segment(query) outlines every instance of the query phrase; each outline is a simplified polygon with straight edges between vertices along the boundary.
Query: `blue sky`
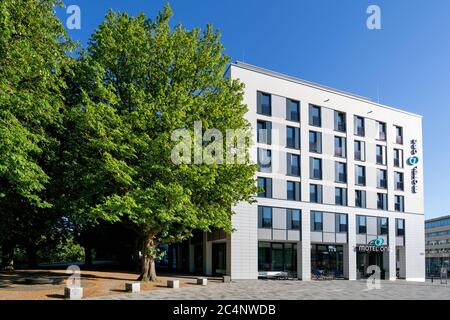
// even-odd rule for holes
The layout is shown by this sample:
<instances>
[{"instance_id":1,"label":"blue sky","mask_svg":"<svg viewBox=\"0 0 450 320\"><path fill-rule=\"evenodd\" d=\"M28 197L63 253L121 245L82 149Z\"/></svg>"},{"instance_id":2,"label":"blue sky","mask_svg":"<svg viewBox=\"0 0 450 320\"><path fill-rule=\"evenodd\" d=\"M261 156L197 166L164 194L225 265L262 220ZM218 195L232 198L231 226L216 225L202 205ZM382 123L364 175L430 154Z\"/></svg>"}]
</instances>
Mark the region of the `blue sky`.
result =
<instances>
[{"instance_id":1,"label":"blue sky","mask_svg":"<svg viewBox=\"0 0 450 320\"><path fill-rule=\"evenodd\" d=\"M450 214L450 8L450 1L446 0L374 0L370 1L362 0L225 0L173 0L169 2L174 12L173 24L181 23L188 28L205 26L208 22L220 29L227 54L234 60L239 60L364 96L384 104L424 115L425 211L427 218ZM71 37L85 45L93 30L100 24L109 8L134 14L142 12L153 18L166 2L162 0L95 0L65 0L66 5L77 4L81 10L81 30L70 30ZM382 30L369 30L366 26L366 8L373 3L381 8ZM64 10L57 10L64 23L68 16Z\"/></svg>"}]
</instances>

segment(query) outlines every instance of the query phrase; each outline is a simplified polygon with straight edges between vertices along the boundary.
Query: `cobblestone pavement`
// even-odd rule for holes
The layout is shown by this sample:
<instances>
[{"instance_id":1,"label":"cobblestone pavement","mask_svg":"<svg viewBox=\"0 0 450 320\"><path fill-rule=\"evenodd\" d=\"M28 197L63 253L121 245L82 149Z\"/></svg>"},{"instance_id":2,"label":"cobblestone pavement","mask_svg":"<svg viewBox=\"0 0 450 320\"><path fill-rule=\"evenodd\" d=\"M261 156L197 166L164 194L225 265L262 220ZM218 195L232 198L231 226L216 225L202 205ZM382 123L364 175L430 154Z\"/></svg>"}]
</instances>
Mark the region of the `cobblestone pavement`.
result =
<instances>
[{"instance_id":1,"label":"cobblestone pavement","mask_svg":"<svg viewBox=\"0 0 450 320\"><path fill-rule=\"evenodd\" d=\"M210 283L205 287L194 285L178 289L163 288L159 290L130 294L113 295L104 297L97 297L92 299L143 300L243 300L249 299L262 300L319 300L323 299L378 300L386 299L391 300L397 299L402 300L414 299L425 300L450 300L450 281L447 285L436 282L432 283L428 281L424 283L407 282L403 280L398 280L394 282L386 281L381 281L381 289L368 290L365 281L312 281L308 282L296 281L266 280L250 280L248 281L238 281L230 283Z\"/></svg>"}]
</instances>

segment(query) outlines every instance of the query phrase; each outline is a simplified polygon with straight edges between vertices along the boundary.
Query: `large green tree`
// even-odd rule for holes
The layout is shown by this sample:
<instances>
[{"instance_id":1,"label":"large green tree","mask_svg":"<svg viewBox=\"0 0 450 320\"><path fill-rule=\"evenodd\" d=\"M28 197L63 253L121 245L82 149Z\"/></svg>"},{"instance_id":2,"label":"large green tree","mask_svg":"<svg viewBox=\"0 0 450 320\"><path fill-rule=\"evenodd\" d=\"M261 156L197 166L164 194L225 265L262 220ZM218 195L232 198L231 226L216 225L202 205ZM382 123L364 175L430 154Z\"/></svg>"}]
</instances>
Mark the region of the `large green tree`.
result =
<instances>
[{"instance_id":1,"label":"large green tree","mask_svg":"<svg viewBox=\"0 0 450 320\"><path fill-rule=\"evenodd\" d=\"M63 105L61 90L64 86L64 81L61 75L68 60L66 53L72 46L66 37L65 31L60 21L55 15L54 11L59 2L52 0L1 0L0 5L0 242L2 246L2 267L11 267L13 247L19 242L36 242L42 231L41 227L47 229L50 225L46 215L51 204L45 193L45 189L51 179L46 169L55 158L55 151L58 147L57 132L60 128Z\"/></svg>"},{"instance_id":2,"label":"large green tree","mask_svg":"<svg viewBox=\"0 0 450 320\"><path fill-rule=\"evenodd\" d=\"M120 221L133 226L140 236L143 256L141 280L156 280L155 260L160 254L157 249L159 244L181 241L191 236L194 229L209 231L214 228L232 232L231 218L233 205L241 201L250 201L256 192L254 177L255 167L247 161L237 164L186 164L175 164L171 159L172 150L178 142L171 139L174 130L184 128L193 131L195 121L200 121L204 130L216 128L225 135L226 129L249 130L249 123L243 118L248 108L243 103L243 84L223 77L230 59L224 53L219 34L209 24L204 32L197 28L189 30L180 25L171 28L169 24L172 12L168 4L153 21L142 15L133 17L123 13L110 13L92 36L87 49L81 55L67 91L70 108L66 118L66 138L63 158L65 181L64 201L72 206L68 210L78 219Z\"/></svg>"}]
</instances>

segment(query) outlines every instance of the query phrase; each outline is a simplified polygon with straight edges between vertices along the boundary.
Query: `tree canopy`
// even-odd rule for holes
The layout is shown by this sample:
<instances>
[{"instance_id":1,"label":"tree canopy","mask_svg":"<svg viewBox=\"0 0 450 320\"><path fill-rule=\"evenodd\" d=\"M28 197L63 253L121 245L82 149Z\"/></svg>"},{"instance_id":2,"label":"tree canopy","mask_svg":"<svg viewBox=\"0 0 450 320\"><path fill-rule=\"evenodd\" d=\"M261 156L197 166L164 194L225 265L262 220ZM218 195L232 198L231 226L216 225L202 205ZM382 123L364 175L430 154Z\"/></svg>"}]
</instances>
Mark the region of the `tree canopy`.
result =
<instances>
[{"instance_id":1,"label":"tree canopy","mask_svg":"<svg viewBox=\"0 0 450 320\"><path fill-rule=\"evenodd\" d=\"M249 130L249 123L243 118L248 108L242 103L243 88L240 82L223 77L229 61L220 42L220 34L209 25L203 32L199 29L187 30L181 25L171 28L169 23L173 12L168 5L153 21L141 14L135 18L124 13L109 13L104 21L93 34L86 50L82 52L68 91L71 103L66 126L66 146L64 160L68 202L78 204L74 208L77 214L93 220L128 221L141 236L143 253L142 280L155 279L154 260L159 255L157 244L172 243L186 239L194 229L209 231L214 228L231 232L232 206L241 201L250 201L256 190L254 175L255 167L248 162L237 164L204 163L176 164L171 161L172 150L178 142L171 139L173 132L181 128L190 130L193 135L194 122L199 121L204 130L214 128L225 134L227 129Z\"/></svg>"}]
</instances>

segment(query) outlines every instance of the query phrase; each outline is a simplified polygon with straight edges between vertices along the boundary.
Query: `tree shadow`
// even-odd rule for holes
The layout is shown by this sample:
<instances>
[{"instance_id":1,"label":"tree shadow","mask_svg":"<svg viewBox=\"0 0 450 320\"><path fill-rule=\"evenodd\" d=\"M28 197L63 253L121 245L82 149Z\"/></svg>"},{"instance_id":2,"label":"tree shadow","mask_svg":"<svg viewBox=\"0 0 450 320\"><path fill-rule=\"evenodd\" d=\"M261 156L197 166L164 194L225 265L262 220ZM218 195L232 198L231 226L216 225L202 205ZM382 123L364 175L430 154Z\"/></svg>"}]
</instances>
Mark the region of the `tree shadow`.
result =
<instances>
[{"instance_id":1,"label":"tree shadow","mask_svg":"<svg viewBox=\"0 0 450 320\"><path fill-rule=\"evenodd\" d=\"M65 299L65 296L61 294L47 294L46 296L49 298L64 299Z\"/></svg>"}]
</instances>

